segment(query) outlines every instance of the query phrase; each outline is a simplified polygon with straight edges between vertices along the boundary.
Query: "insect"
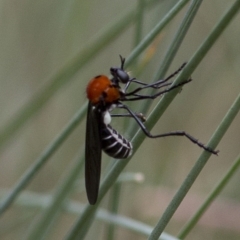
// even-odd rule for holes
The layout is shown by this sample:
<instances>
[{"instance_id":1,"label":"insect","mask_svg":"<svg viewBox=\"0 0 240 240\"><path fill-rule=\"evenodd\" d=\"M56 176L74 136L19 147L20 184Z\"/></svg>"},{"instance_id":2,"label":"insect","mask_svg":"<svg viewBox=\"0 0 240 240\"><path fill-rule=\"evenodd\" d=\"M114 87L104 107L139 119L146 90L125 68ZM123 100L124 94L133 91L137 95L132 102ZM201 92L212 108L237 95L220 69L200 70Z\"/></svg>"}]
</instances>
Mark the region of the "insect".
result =
<instances>
[{"instance_id":1,"label":"insect","mask_svg":"<svg viewBox=\"0 0 240 240\"><path fill-rule=\"evenodd\" d=\"M177 85L165 88L170 85L169 80L177 74L184 68L185 64L184 64L175 72L165 79L149 84L141 82L134 78L131 78L124 69L125 59L120 56L121 63L121 67L111 67L110 72L112 76L110 80L106 75L98 75L91 80L87 86L86 92L89 101L88 106L86 128L85 165L85 182L88 199L90 204L94 205L97 200L100 180L101 166L101 158L102 150L108 155L114 158L121 159L128 158L132 152L132 144L114 129L110 125L112 117L120 116L121 117L131 117L135 120L147 137L152 138L157 138L171 136L184 136L197 145L210 153L217 154L218 151L212 150L184 131L177 131L156 135L152 135L146 128L144 124L145 119L142 114L137 114L130 109L124 102L129 101L137 101L147 99L155 99L163 94L179 87L191 81L191 78ZM141 91L148 88L160 89L162 90L152 95L147 95L141 94ZM119 115L111 114L111 111L115 108L125 109L128 113ZM131 83L135 83L139 86L128 93L128 89Z\"/></svg>"}]
</instances>

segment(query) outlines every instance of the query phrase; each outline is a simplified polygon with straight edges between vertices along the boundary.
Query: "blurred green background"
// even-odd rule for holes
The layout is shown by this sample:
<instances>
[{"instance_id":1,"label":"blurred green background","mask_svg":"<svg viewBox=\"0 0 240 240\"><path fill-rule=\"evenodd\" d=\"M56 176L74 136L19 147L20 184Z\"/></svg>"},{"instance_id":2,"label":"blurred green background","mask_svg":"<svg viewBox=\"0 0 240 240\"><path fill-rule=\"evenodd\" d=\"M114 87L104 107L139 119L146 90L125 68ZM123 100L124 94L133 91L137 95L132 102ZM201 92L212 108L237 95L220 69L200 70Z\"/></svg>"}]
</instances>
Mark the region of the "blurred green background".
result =
<instances>
[{"instance_id":1,"label":"blurred green background","mask_svg":"<svg viewBox=\"0 0 240 240\"><path fill-rule=\"evenodd\" d=\"M129 9L136 9L136 1L93 1L89 0L75 1L30 1L2 0L0 6L0 129L13 119L18 111L46 86L51 76L60 70L64 64L78 53L106 26ZM161 133L176 130L184 130L206 143L237 96L240 88L240 49L239 45L240 29L240 17L238 14L204 59L192 76L193 81L184 88L152 131L154 133ZM113 41L99 52L58 91L37 114L28 121L1 149L0 185L2 189L11 188L45 148L86 101L85 86L91 78L99 74L108 74L110 66L119 66L119 54L127 58L134 46L135 27L131 25ZM170 200L189 171L202 150L183 138L172 137L164 139L146 139L125 170L131 172L142 172L146 180L140 184L131 183L123 186L119 213L154 226ZM170 223L166 230L173 235L178 233L181 227L192 215L238 155L240 130L238 116L217 148L220 152L218 157L212 156ZM230 182L218 198L186 239L240 239L240 204L239 173ZM78 151L84 147L85 133L85 122L83 122L37 175L26 190L45 194L51 192ZM181 64L189 59L233 1L204 1L168 73L175 71ZM158 38L139 60L139 66L145 59L149 61L144 69L136 73L138 79L147 82L152 78L187 9L185 7L164 30ZM0 220L0 239L24 239L25 234L39 210L14 205ZM144 14L143 37L162 18L177 1L160 1L153 7ZM61 215L48 239L62 239L73 224L77 216L65 213ZM106 239L105 225L95 222L86 239ZM119 227L115 239L144 239L146 238ZM76 190L75 200L87 203L82 174ZM114 120L114 125L120 133L124 133L123 119ZM106 166L109 160L104 153L102 165ZM102 205L107 206L107 196Z\"/></svg>"}]
</instances>

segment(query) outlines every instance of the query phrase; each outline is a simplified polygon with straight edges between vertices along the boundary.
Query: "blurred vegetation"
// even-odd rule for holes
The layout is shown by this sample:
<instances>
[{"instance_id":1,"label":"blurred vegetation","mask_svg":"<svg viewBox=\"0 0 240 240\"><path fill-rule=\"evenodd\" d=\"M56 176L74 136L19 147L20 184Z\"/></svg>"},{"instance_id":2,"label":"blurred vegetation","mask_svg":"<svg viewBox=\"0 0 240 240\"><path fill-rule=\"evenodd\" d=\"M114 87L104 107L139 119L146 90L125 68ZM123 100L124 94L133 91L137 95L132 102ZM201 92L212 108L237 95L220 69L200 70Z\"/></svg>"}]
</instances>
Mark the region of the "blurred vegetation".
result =
<instances>
[{"instance_id":1,"label":"blurred vegetation","mask_svg":"<svg viewBox=\"0 0 240 240\"><path fill-rule=\"evenodd\" d=\"M1 199L3 203L12 188L18 184L28 172L32 174L32 178L21 195L0 217L0 238L5 240L12 239L62 239L68 235L74 225L87 201L84 187L83 158L85 139L85 120L84 116L86 103L85 86L91 78L99 74L108 74L110 66L119 66L119 54L127 58L129 71L140 80L148 82L156 77L156 72L164 61L166 52L187 12L190 5L198 1L141 1L136 2L122 1L13 1L4 1L0 5L0 27L1 31L0 46L0 108L0 156L1 166L0 171ZM140 231L147 231L156 225L174 195L197 160L202 150L183 138L172 137L164 139L146 139L124 170L125 175L120 178L119 183L112 193L105 195L100 207L99 221L95 221L91 227L88 221L83 229L88 232L86 239L147 239ZM161 133L177 130L184 130L206 144L238 96L240 87L240 51L239 46L240 32L239 25L240 17L237 13L235 18L231 21L191 76L193 81L184 87L152 130L153 133ZM209 160L168 225L164 231L176 237L185 224L195 213L235 161L239 161L239 140L240 132L238 115L217 147L220 151L218 157L212 156ZM228 179L225 187L185 239L239 239L240 199L238 163L234 167L235 174ZM168 71L166 76L190 59L224 14L236 1L203 1ZM149 44L144 51L132 58L135 47L178 2L187 3ZM132 120L114 119L113 124L116 129L130 139L131 133L125 130L128 125L137 126ZM55 152L50 152L54 142L73 119L75 123L65 133L68 139L63 138ZM102 180L106 176L110 168L117 160L112 160L103 153ZM128 217L145 225L131 232L128 227L134 227L123 217ZM45 157L45 161L41 166L37 166L39 171L29 172L35 163ZM113 212L119 213L119 218L110 218L104 210L110 210L110 205ZM143 112L147 117L158 101L156 100ZM144 180L137 184L134 173L144 174ZM139 104L130 104L132 109L139 109ZM109 221L116 224L115 228L108 226ZM41 237L42 229L48 230ZM45 225L40 223L45 216ZM66 202L69 195L72 201Z\"/></svg>"}]
</instances>

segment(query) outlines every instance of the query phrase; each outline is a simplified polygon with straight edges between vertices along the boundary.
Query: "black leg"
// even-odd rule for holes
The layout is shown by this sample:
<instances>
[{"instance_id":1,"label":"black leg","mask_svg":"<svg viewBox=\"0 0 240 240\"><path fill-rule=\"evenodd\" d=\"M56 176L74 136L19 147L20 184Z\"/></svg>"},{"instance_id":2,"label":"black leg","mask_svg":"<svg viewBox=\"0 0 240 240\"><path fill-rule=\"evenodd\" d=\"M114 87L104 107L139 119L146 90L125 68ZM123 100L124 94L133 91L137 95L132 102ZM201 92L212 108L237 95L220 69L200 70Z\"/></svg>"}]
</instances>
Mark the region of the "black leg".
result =
<instances>
[{"instance_id":1,"label":"black leg","mask_svg":"<svg viewBox=\"0 0 240 240\"><path fill-rule=\"evenodd\" d=\"M146 95L136 94L136 92L134 91L130 93L125 94L126 97L132 95L136 97L128 98L121 99L121 101L131 101L147 99L154 99L159 96L172 90L176 88L178 88L192 81L192 79L189 79L183 82L173 86L165 90L164 90L152 95Z\"/></svg>"},{"instance_id":2,"label":"black leg","mask_svg":"<svg viewBox=\"0 0 240 240\"><path fill-rule=\"evenodd\" d=\"M139 119L142 121L140 122L145 122L146 120L145 116L141 113L134 113L134 117L135 116ZM111 114L111 117L129 117L133 118L133 116L130 114Z\"/></svg>"},{"instance_id":3,"label":"black leg","mask_svg":"<svg viewBox=\"0 0 240 240\"><path fill-rule=\"evenodd\" d=\"M218 151L216 151L206 146L202 143L200 142L195 138L189 134L184 131L177 131L161 134L156 135L152 135L146 128L142 122L141 122L137 116L134 115L136 114L125 105L123 103L122 105L118 105L119 108L123 108L127 110L129 113L136 121L146 136L150 138L158 138L172 136L184 136L190 140L192 142L207 151L213 154L217 155Z\"/></svg>"},{"instance_id":4,"label":"black leg","mask_svg":"<svg viewBox=\"0 0 240 240\"><path fill-rule=\"evenodd\" d=\"M134 78L129 81L125 87L125 91L126 91L131 83L134 82L141 85L145 85L142 87L140 87L129 93L126 93L126 95L131 95L140 91L147 88L152 88L159 89L166 86L170 85L172 83L165 83L168 81L176 75L185 67L186 63L184 63L181 67L165 79L161 80L159 80L156 82L149 84L144 83L139 81Z\"/></svg>"}]
</instances>

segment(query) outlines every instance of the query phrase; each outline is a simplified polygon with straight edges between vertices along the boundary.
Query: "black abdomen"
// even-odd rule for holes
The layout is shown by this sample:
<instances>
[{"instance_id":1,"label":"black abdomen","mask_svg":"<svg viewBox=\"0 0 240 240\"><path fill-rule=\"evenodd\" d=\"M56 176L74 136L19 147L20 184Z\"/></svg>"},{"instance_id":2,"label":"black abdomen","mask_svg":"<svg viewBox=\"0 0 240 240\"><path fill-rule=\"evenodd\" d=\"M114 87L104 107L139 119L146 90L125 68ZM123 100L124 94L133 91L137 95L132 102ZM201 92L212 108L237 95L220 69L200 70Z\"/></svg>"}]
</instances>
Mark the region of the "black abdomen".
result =
<instances>
[{"instance_id":1,"label":"black abdomen","mask_svg":"<svg viewBox=\"0 0 240 240\"><path fill-rule=\"evenodd\" d=\"M126 158L130 156L132 152L132 144L109 125L105 125L105 127L101 129L102 147L103 151L108 155L114 158L118 158L121 159Z\"/></svg>"}]
</instances>

